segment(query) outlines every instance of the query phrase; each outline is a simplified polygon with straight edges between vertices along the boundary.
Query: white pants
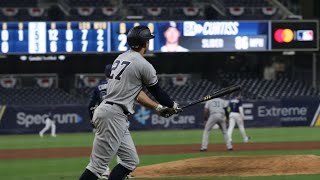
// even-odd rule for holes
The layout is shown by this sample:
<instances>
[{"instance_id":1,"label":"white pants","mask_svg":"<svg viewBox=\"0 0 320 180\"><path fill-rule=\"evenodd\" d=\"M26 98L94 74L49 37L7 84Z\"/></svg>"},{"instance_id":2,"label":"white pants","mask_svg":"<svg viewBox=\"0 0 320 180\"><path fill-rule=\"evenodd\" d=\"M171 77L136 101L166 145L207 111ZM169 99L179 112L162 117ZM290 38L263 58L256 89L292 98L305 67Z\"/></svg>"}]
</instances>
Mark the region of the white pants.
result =
<instances>
[{"instance_id":1,"label":"white pants","mask_svg":"<svg viewBox=\"0 0 320 180\"><path fill-rule=\"evenodd\" d=\"M232 143L231 145L230 139L228 136L227 131L225 117L223 114L219 113L214 113L210 115L204 129L202 140L201 150L202 149L206 149L208 148L209 136L210 132L215 124L218 124L220 127L228 150L232 148Z\"/></svg>"},{"instance_id":2,"label":"white pants","mask_svg":"<svg viewBox=\"0 0 320 180\"><path fill-rule=\"evenodd\" d=\"M56 136L56 126L54 121L49 118L46 118L45 125L45 127L39 132L40 136L43 136L44 133L51 128L51 136Z\"/></svg>"},{"instance_id":3,"label":"white pants","mask_svg":"<svg viewBox=\"0 0 320 180\"><path fill-rule=\"evenodd\" d=\"M237 124L238 127L241 134L243 138L244 142L248 142L248 138L245 131L243 118L240 113L232 112L231 112L229 116L229 120L228 135L230 139L231 142L232 140L232 134L236 124Z\"/></svg>"}]
</instances>

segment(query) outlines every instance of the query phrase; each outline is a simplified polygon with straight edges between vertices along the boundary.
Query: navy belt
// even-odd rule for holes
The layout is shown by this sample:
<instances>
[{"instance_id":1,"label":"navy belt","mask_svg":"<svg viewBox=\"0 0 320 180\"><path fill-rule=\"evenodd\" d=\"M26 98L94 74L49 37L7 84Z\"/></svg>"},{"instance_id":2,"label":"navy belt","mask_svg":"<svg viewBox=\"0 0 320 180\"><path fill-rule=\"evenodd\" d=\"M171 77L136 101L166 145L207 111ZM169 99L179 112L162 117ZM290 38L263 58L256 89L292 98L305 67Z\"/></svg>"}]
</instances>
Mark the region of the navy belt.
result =
<instances>
[{"instance_id":1,"label":"navy belt","mask_svg":"<svg viewBox=\"0 0 320 180\"><path fill-rule=\"evenodd\" d=\"M116 103L106 101L105 104L116 105L120 107L125 115L131 115L129 114L131 113L126 110L125 109L123 106Z\"/></svg>"}]
</instances>

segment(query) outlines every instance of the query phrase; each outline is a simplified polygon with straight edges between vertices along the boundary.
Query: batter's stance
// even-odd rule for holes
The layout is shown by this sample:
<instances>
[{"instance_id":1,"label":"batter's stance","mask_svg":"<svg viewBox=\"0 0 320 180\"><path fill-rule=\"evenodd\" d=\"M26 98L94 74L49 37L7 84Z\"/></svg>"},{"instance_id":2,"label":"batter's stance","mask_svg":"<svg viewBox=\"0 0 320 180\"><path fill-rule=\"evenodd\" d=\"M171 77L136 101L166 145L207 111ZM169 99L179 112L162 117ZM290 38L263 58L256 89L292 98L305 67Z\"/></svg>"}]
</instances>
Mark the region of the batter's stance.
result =
<instances>
[{"instance_id":1,"label":"batter's stance","mask_svg":"<svg viewBox=\"0 0 320 180\"><path fill-rule=\"evenodd\" d=\"M129 128L128 115L134 113L134 101L136 100L141 104L149 108L153 108L162 116L168 117L181 111L177 103L173 102L170 97L159 87L155 69L143 56L149 46L149 40L154 38L149 29L145 26L136 26L129 31L127 39L130 50L118 56L113 63L112 70L108 83L107 96L96 109L93 116L93 123L97 130L94 140L90 161L79 180L97 180L105 170L107 166L116 154L123 161L114 167L109 176L109 180L122 180L138 166L139 160L133 140L128 129ZM146 86L149 91L156 99L161 104L158 104L153 101L141 91L143 86Z\"/></svg>"},{"instance_id":2,"label":"batter's stance","mask_svg":"<svg viewBox=\"0 0 320 180\"><path fill-rule=\"evenodd\" d=\"M206 151L208 147L209 134L215 124L218 124L224 136L224 139L228 150L232 150L232 145L227 133L226 122L226 108L228 108L228 102L220 98L216 98L206 102L204 110L204 115L206 123L205 126L203 134L202 143L200 151Z\"/></svg>"},{"instance_id":3,"label":"batter's stance","mask_svg":"<svg viewBox=\"0 0 320 180\"><path fill-rule=\"evenodd\" d=\"M230 139L231 142L232 140L232 136L235 125L236 123L237 125L245 143L248 143L249 139L249 136L246 134L244 126L244 113L242 105L241 98L240 94L237 95L235 95L235 97L231 99L229 105L231 110L229 116L229 120L228 135Z\"/></svg>"}]
</instances>

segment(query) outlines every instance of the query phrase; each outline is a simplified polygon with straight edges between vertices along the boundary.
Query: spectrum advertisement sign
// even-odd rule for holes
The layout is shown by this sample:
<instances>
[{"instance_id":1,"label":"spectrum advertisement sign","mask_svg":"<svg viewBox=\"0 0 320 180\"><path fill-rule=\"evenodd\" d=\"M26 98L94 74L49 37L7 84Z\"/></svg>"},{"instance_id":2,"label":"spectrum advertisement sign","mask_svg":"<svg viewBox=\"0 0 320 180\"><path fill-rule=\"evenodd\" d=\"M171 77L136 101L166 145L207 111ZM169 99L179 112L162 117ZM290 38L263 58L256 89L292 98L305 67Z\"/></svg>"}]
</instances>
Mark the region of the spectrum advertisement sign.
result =
<instances>
[{"instance_id":1,"label":"spectrum advertisement sign","mask_svg":"<svg viewBox=\"0 0 320 180\"><path fill-rule=\"evenodd\" d=\"M88 131L92 129L89 123L89 117L87 113L87 109L85 106L77 105L73 105L71 106L35 106L31 106L27 107L23 106L1 106L2 114L0 118L0 133L12 133L16 134L25 133L38 133L45 125L45 121L48 116L48 113L51 112L54 121L55 121L57 133L66 132L77 132Z\"/></svg>"}]
</instances>

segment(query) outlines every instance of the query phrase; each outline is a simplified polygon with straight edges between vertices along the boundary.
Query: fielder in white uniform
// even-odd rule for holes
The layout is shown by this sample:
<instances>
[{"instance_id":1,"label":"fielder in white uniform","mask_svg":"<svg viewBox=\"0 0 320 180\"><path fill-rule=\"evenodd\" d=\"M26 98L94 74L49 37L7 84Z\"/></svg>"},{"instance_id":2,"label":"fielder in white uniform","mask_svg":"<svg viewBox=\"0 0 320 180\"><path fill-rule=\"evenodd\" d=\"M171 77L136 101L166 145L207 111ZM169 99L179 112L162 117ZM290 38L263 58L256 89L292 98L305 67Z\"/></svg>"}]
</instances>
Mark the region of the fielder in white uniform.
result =
<instances>
[{"instance_id":1,"label":"fielder in white uniform","mask_svg":"<svg viewBox=\"0 0 320 180\"><path fill-rule=\"evenodd\" d=\"M228 135L230 139L231 142L232 140L232 134L236 124L238 124L237 125L245 143L248 143L249 139L249 136L246 134L244 126L244 113L241 100L241 96L240 95L236 95L233 99L231 99L229 104L231 111L230 110L229 120Z\"/></svg>"},{"instance_id":2,"label":"fielder in white uniform","mask_svg":"<svg viewBox=\"0 0 320 180\"><path fill-rule=\"evenodd\" d=\"M228 107L228 102L220 98L216 98L206 102L204 110L204 115L206 123L205 126L203 134L202 143L200 151L206 151L208 147L209 135L210 132L215 124L219 125L223 134L226 145L228 150L233 150L233 148L229 136L228 138L226 123L226 116L225 112L227 107Z\"/></svg>"},{"instance_id":3,"label":"fielder in white uniform","mask_svg":"<svg viewBox=\"0 0 320 180\"><path fill-rule=\"evenodd\" d=\"M56 127L55 122L52 116L52 113L50 112L49 111L48 116L45 120L45 127L39 132L39 136L42 137L43 137L44 133L51 128L51 135L52 137L56 137Z\"/></svg>"}]
</instances>

